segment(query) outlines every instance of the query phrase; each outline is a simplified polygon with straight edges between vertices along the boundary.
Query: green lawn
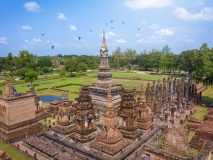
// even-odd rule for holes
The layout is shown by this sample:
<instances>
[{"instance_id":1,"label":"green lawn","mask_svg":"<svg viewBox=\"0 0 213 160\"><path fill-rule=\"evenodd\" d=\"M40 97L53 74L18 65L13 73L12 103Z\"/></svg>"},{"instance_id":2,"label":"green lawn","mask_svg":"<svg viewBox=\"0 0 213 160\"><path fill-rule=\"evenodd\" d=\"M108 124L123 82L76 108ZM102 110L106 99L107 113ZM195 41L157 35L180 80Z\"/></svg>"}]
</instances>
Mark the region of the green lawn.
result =
<instances>
[{"instance_id":1,"label":"green lawn","mask_svg":"<svg viewBox=\"0 0 213 160\"><path fill-rule=\"evenodd\" d=\"M27 157L11 147L10 145L6 144L4 144L4 143L0 141L0 149L6 152L6 154L12 157L12 160L29 160L31 159Z\"/></svg>"},{"instance_id":2,"label":"green lawn","mask_svg":"<svg viewBox=\"0 0 213 160\"><path fill-rule=\"evenodd\" d=\"M201 111L197 110L192 117L199 118L197 119L203 120L205 116L208 112L209 111Z\"/></svg>"},{"instance_id":3,"label":"green lawn","mask_svg":"<svg viewBox=\"0 0 213 160\"><path fill-rule=\"evenodd\" d=\"M166 78L167 80L168 76L166 75L152 75L143 73L131 72L126 72L122 71L124 72L120 71L119 72L115 71L117 72L112 72L112 77L115 78L134 79L143 80L141 79L146 80L159 80L157 79L163 80L163 78ZM93 72L91 73L86 74L92 76L97 76L97 72Z\"/></svg>"},{"instance_id":4,"label":"green lawn","mask_svg":"<svg viewBox=\"0 0 213 160\"><path fill-rule=\"evenodd\" d=\"M210 102L213 102L213 88L209 87L202 93L202 98L205 102L206 104Z\"/></svg>"}]
</instances>

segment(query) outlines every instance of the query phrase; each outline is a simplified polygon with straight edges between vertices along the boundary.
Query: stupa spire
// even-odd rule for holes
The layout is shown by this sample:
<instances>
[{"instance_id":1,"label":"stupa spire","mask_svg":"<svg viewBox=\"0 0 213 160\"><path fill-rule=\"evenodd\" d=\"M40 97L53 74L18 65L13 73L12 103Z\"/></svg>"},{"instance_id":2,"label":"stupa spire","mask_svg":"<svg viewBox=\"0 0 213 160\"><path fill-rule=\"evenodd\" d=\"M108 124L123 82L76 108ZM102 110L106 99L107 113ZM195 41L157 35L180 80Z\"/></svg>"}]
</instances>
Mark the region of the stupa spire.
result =
<instances>
[{"instance_id":1,"label":"stupa spire","mask_svg":"<svg viewBox=\"0 0 213 160\"><path fill-rule=\"evenodd\" d=\"M140 105L144 103L145 105L146 103L145 93L144 90L143 82L142 80L141 87L140 96L139 103Z\"/></svg>"},{"instance_id":2,"label":"stupa spire","mask_svg":"<svg viewBox=\"0 0 213 160\"><path fill-rule=\"evenodd\" d=\"M101 48L101 50L99 51L104 52L108 52L108 48L106 44L105 35L105 30L103 30L103 38Z\"/></svg>"}]
</instances>

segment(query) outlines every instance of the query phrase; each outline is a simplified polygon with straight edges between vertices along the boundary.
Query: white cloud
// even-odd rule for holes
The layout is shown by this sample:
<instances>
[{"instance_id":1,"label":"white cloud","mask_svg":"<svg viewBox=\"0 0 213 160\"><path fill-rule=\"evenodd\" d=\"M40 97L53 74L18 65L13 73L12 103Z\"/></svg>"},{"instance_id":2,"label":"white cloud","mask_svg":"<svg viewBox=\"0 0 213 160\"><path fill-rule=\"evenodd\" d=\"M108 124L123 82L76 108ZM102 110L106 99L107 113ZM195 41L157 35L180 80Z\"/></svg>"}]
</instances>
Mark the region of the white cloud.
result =
<instances>
[{"instance_id":1,"label":"white cloud","mask_svg":"<svg viewBox=\"0 0 213 160\"><path fill-rule=\"evenodd\" d=\"M137 40L137 43L144 43L145 40L144 39L141 39Z\"/></svg>"},{"instance_id":2,"label":"white cloud","mask_svg":"<svg viewBox=\"0 0 213 160\"><path fill-rule=\"evenodd\" d=\"M78 31L77 30L76 26L72 25L69 26L70 30L74 31Z\"/></svg>"},{"instance_id":3,"label":"white cloud","mask_svg":"<svg viewBox=\"0 0 213 160\"><path fill-rule=\"evenodd\" d=\"M155 30L159 28L160 27L156 24L153 24L149 27L154 30Z\"/></svg>"},{"instance_id":4,"label":"white cloud","mask_svg":"<svg viewBox=\"0 0 213 160\"><path fill-rule=\"evenodd\" d=\"M148 37L145 39L141 39L137 40L137 43L143 44L144 43L166 43L166 40L160 36L159 37L151 36L149 37Z\"/></svg>"},{"instance_id":5,"label":"white cloud","mask_svg":"<svg viewBox=\"0 0 213 160\"><path fill-rule=\"evenodd\" d=\"M188 21L204 20L208 21L213 20L213 7L206 7L202 9L201 9L199 13L190 13L184 8L180 7L176 7L176 8L173 12L174 15L183 20Z\"/></svg>"},{"instance_id":6,"label":"white cloud","mask_svg":"<svg viewBox=\"0 0 213 160\"><path fill-rule=\"evenodd\" d=\"M33 12L38 11L40 10L40 6L35 2L27 2L23 5L28 11L33 11L31 12L35 11Z\"/></svg>"},{"instance_id":7,"label":"white cloud","mask_svg":"<svg viewBox=\"0 0 213 160\"><path fill-rule=\"evenodd\" d=\"M42 40L38 38L34 38L33 41L34 42L38 43L41 42L42 42Z\"/></svg>"},{"instance_id":8,"label":"white cloud","mask_svg":"<svg viewBox=\"0 0 213 160\"><path fill-rule=\"evenodd\" d=\"M106 32L105 37L107 39L111 39L109 38L113 37L117 36L117 34L111 31L107 33ZM103 33L101 33L100 35L101 39L103 37Z\"/></svg>"},{"instance_id":9,"label":"white cloud","mask_svg":"<svg viewBox=\"0 0 213 160\"><path fill-rule=\"evenodd\" d=\"M147 21L143 20L142 22L141 20L141 24L147 24Z\"/></svg>"},{"instance_id":10,"label":"white cloud","mask_svg":"<svg viewBox=\"0 0 213 160\"><path fill-rule=\"evenodd\" d=\"M7 39L6 37L0 37L0 43L7 44L8 44Z\"/></svg>"},{"instance_id":11,"label":"white cloud","mask_svg":"<svg viewBox=\"0 0 213 160\"><path fill-rule=\"evenodd\" d=\"M118 43L125 43L127 42L123 39L119 39L115 41Z\"/></svg>"},{"instance_id":12,"label":"white cloud","mask_svg":"<svg viewBox=\"0 0 213 160\"><path fill-rule=\"evenodd\" d=\"M31 30L33 28L28 25L23 25L21 28L24 30Z\"/></svg>"},{"instance_id":13,"label":"white cloud","mask_svg":"<svg viewBox=\"0 0 213 160\"><path fill-rule=\"evenodd\" d=\"M163 36L170 36L174 35L174 31L173 31L169 29L161 29L155 32L155 33L160 35Z\"/></svg>"},{"instance_id":14,"label":"white cloud","mask_svg":"<svg viewBox=\"0 0 213 160\"><path fill-rule=\"evenodd\" d=\"M141 37L141 34L137 33L139 34L136 34L136 37Z\"/></svg>"},{"instance_id":15,"label":"white cloud","mask_svg":"<svg viewBox=\"0 0 213 160\"><path fill-rule=\"evenodd\" d=\"M140 9L153 8L160 8L168 6L172 4L172 0L125 0L124 2L123 0L123 4L128 7L134 10Z\"/></svg>"},{"instance_id":16,"label":"white cloud","mask_svg":"<svg viewBox=\"0 0 213 160\"><path fill-rule=\"evenodd\" d=\"M63 20L67 20L67 19L64 14L65 13L58 13L58 19Z\"/></svg>"}]
</instances>

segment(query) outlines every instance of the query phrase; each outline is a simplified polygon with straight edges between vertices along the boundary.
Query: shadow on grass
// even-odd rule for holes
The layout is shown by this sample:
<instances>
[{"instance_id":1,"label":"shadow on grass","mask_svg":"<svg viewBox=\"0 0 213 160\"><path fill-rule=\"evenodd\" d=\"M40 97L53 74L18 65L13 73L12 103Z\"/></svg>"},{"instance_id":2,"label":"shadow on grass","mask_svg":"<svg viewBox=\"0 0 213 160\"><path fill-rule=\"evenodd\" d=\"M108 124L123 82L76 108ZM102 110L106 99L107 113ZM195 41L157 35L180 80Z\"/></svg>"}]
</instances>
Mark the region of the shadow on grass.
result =
<instances>
[{"instance_id":1,"label":"shadow on grass","mask_svg":"<svg viewBox=\"0 0 213 160\"><path fill-rule=\"evenodd\" d=\"M204 103L206 105L210 104L208 103L213 103L213 97L207 96L202 96L202 101L203 99L202 103Z\"/></svg>"}]
</instances>

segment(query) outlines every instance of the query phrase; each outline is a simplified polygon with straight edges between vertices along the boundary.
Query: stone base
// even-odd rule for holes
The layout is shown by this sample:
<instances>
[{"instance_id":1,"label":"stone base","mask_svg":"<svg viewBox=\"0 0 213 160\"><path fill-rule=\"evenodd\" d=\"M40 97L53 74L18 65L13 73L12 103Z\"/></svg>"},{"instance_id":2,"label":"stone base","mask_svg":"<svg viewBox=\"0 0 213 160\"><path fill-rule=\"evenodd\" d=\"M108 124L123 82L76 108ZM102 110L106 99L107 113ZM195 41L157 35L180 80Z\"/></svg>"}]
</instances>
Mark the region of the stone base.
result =
<instances>
[{"instance_id":1,"label":"stone base","mask_svg":"<svg viewBox=\"0 0 213 160\"><path fill-rule=\"evenodd\" d=\"M124 128L120 128L120 131L124 138L131 139L135 139L141 135L142 135L142 131L136 128L133 130L128 130Z\"/></svg>"},{"instance_id":2,"label":"stone base","mask_svg":"<svg viewBox=\"0 0 213 160\"><path fill-rule=\"evenodd\" d=\"M71 127L67 126L66 127L64 126L56 125L55 127L50 130L52 130L57 133L64 135L72 134L71 133L75 130L70 130L69 128Z\"/></svg>"},{"instance_id":3,"label":"stone base","mask_svg":"<svg viewBox=\"0 0 213 160\"><path fill-rule=\"evenodd\" d=\"M139 129L140 129L146 132L153 127L153 125L151 121L150 121L143 123L139 122L138 125Z\"/></svg>"},{"instance_id":4,"label":"stone base","mask_svg":"<svg viewBox=\"0 0 213 160\"><path fill-rule=\"evenodd\" d=\"M128 144L126 141L122 140L120 141L115 144L106 143L106 144L100 141L96 141L92 143L91 143L90 147L91 145L91 149L93 149L100 152L100 151L108 155L109 156L113 156L120 152L121 150L125 148Z\"/></svg>"},{"instance_id":5,"label":"stone base","mask_svg":"<svg viewBox=\"0 0 213 160\"><path fill-rule=\"evenodd\" d=\"M27 137L38 134L41 132L42 128L37 122L36 120L27 121L20 123L16 125L3 127L1 125L0 136L0 140L7 143L13 143L21 140Z\"/></svg>"},{"instance_id":6,"label":"stone base","mask_svg":"<svg viewBox=\"0 0 213 160\"><path fill-rule=\"evenodd\" d=\"M102 88L94 85L89 87L90 97L91 95L93 105L95 110L105 111L107 97L108 91L108 87L106 88ZM117 111L119 109L121 100L121 96L120 94L122 90L122 86L120 85L114 85L111 87L112 99L113 105Z\"/></svg>"},{"instance_id":7,"label":"stone base","mask_svg":"<svg viewBox=\"0 0 213 160\"><path fill-rule=\"evenodd\" d=\"M74 133L70 135L70 139L71 138L75 141L82 143L86 143L94 139L96 135L96 134L93 132L97 130L95 129L94 129L89 132L91 133L85 134L80 134L76 132L74 132Z\"/></svg>"}]
</instances>

